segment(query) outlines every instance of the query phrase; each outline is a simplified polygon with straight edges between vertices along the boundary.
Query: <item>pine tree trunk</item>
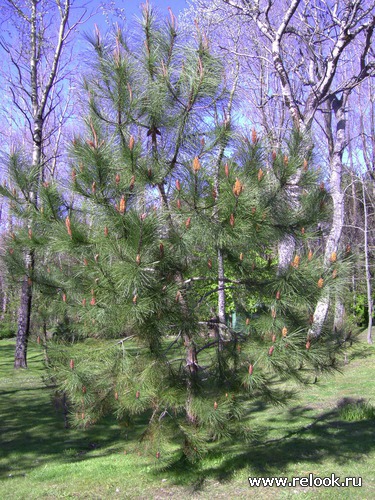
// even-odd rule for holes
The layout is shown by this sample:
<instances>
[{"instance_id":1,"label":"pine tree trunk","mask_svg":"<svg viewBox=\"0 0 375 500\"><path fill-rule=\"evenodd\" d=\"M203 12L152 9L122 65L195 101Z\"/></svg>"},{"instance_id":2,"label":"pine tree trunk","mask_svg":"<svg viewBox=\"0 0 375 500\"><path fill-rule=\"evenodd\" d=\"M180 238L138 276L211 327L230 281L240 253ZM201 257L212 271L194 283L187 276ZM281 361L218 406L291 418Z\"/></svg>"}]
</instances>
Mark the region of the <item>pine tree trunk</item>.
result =
<instances>
[{"instance_id":1,"label":"pine tree trunk","mask_svg":"<svg viewBox=\"0 0 375 500\"><path fill-rule=\"evenodd\" d=\"M14 366L15 369L23 368L27 368L27 348L30 329L31 306L32 302L32 284L28 276L25 275L23 280L18 318L18 328L16 342ZM28 254L27 258L32 259L32 255Z\"/></svg>"},{"instance_id":2,"label":"pine tree trunk","mask_svg":"<svg viewBox=\"0 0 375 500\"><path fill-rule=\"evenodd\" d=\"M191 333L187 330L184 334L184 343L186 350L186 356L185 354L187 376L186 385L187 393L185 405L186 416L189 423L196 424L196 418L191 409L191 406L195 381L198 371L198 363L196 347ZM178 300L185 323L189 326L190 312L188 306L182 293L180 292L178 296ZM183 280L182 276L178 271L175 278L177 283L182 284Z\"/></svg>"}]
</instances>

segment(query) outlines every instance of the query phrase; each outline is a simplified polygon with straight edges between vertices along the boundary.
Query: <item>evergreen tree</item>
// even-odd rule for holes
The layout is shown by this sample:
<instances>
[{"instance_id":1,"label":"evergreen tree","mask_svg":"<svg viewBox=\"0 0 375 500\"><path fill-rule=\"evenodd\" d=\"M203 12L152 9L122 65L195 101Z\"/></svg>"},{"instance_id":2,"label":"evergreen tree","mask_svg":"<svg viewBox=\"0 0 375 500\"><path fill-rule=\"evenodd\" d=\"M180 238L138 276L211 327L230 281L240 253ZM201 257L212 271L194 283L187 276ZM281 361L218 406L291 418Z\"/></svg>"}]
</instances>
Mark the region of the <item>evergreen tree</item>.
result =
<instances>
[{"instance_id":1,"label":"evergreen tree","mask_svg":"<svg viewBox=\"0 0 375 500\"><path fill-rule=\"evenodd\" d=\"M302 381L310 381L318 369L330 369L341 340L331 340L329 324L320 339L307 339L316 300L341 277L334 254L331 269L321 276L319 251L313 252L317 221L327 216L329 198L310 159L300 153L305 150L303 138L295 132L287 149L269 153L253 131L249 138L235 132L226 112L231 97L225 88L222 64L210 54L206 41L197 28L195 44L180 44L173 14L166 27L158 23L148 3L143 10L141 43L136 43L119 30L109 39L103 39L98 30L91 41L96 59L85 82L89 103L85 134L76 137L72 143L71 189L75 192L74 203L66 203L53 184L43 186L41 209L34 214L39 233L34 242L49 255L48 272L36 279L54 293L60 317L75 339L96 338L98 348L70 350L57 344L50 352L50 370L59 388L68 395L74 422L86 426L111 412L128 425L141 415L144 423L144 441L157 458L164 459L176 444L191 461L201 456L209 439L247 435L246 419L252 400L282 401L285 396L277 383L290 376ZM275 249L285 234L297 241L297 251L291 266L280 272ZM298 170L300 177L296 198L291 197L289 185Z\"/></svg>"}]
</instances>

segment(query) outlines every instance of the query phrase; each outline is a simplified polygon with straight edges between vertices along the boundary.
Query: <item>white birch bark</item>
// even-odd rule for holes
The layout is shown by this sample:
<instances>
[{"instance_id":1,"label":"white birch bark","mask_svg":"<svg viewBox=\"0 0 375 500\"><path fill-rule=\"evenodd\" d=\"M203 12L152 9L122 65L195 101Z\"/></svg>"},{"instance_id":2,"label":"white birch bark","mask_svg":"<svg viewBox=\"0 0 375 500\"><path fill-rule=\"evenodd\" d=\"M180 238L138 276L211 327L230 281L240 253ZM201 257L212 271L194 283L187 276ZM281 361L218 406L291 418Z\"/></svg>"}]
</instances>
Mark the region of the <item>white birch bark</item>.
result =
<instances>
[{"instance_id":1,"label":"white birch bark","mask_svg":"<svg viewBox=\"0 0 375 500\"><path fill-rule=\"evenodd\" d=\"M346 91L340 101L334 98L331 102L336 121L336 131L334 141L334 147L330 161L330 192L333 208L332 207L333 214L331 226L326 242L323 260L323 272L325 272L330 268L332 254L337 253L339 242L341 237L344 220L344 194L342 188L342 156L347 143L346 136L346 117L345 117L347 101L350 93ZM326 319L331 300L330 289L324 287L323 295L318 302L315 308L314 315L314 321L308 333L308 337L318 337L321 335L324 323Z\"/></svg>"},{"instance_id":2,"label":"white birch bark","mask_svg":"<svg viewBox=\"0 0 375 500\"><path fill-rule=\"evenodd\" d=\"M297 16L307 29L307 34L312 21L316 23L315 29L324 37L324 32L319 24L320 15L315 15L314 6L299 0L294 0L287 4L287 8L276 17L274 10L277 4L269 0L261 3L260 0L249 1L243 0L221 0L226 4L248 17L269 42L274 66L279 79L285 104L289 111L296 128L303 132L310 131L316 112L326 100L337 104L336 94L342 96L342 101L346 101L350 93L360 82L374 74L375 70L374 60L369 57L375 23L375 2L369 2L365 4L359 0L351 2L321 2L336 30L335 37L324 39L329 42L324 55L323 42L311 43L305 37L304 42L309 48L309 55L304 54L300 51L300 61L295 66L296 70L295 75L291 74L286 65L286 59L293 48L286 45L288 33L303 34L298 32L291 22ZM346 145L344 136L345 122L345 102L337 110L333 108L336 117L337 127L334 143L330 145L331 150L330 159L330 192L333 204L333 218L324 253L324 270L328 269L331 253L337 252L342 231L344 218L344 198L341 186L342 170L342 154ZM341 61L348 46L358 39L359 35L363 36L363 43L360 50L358 69L353 71L351 77L337 79ZM313 324L309 332L310 336L318 337L321 333L331 301L329 290L316 305ZM287 268L287 262L292 260L294 251L294 241L287 235L279 244L279 274ZM297 101L297 86L293 86L291 78L300 83L308 91L298 96L301 102ZM309 67L307 80L299 71L299 65ZM298 186L299 175L295 179L295 185Z\"/></svg>"}]
</instances>

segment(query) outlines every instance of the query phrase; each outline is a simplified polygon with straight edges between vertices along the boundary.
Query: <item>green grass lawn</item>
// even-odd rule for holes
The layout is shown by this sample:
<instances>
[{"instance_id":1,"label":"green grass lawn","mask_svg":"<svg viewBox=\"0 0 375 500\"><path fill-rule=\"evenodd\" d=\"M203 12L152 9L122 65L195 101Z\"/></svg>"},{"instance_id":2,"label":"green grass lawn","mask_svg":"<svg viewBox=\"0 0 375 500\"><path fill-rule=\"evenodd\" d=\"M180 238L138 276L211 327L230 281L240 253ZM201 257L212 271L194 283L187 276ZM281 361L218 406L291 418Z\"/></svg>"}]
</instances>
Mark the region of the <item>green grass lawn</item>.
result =
<instances>
[{"instance_id":1,"label":"green grass lawn","mask_svg":"<svg viewBox=\"0 0 375 500\"><path fill-rule=\"evenodd\" d=\"M285 407L262 406L254 407L248 424L255 436L251 441L211 443L207 457L199 464L173 463L163 468L156 458L141 452L134 432L109 419L90 429L85 430L65 429L62 410L53 403L53 388L48 388L43 381L43 355L40 347L31 343L29 351L29 369L15 372L11 366L15 342L8 340L0 341L0 495L0 499L63 498L289 498L346 498L375 499L375 420L369 416L364 420L358 420L358 415L353 414L354 421L343 420L342 405L349 400L357 401L363 399L375 405L375 346L366 345L364 340L349 352L347 365L334 375L322 377L317 384L301 387L294 401ZM247 476L308 476L309 472L321 477L330 477L332 473L341 478L362 476L363 480L362 488L319 488L303 487L250 489Z\"/></svg>"}]
</instances>

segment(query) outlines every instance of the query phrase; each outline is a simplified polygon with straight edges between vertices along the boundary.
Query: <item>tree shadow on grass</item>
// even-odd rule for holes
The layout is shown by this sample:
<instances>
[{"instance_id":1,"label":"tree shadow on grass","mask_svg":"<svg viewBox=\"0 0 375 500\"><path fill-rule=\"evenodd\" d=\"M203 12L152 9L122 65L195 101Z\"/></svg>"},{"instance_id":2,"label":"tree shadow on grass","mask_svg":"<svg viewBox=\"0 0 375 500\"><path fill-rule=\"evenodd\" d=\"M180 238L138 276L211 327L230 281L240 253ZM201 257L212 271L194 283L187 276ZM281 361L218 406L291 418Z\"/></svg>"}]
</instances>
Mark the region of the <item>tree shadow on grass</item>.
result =
<instances>
[{"instance_id":1,"label":"tree shadow on grass","mask_svg":"<svg viewBox=\"0 0 375 500\"><path fill-rule=\"evenodd\" d=\"M236 471L245 470L247 475L277 476L291 465L302 461L310 464L314 470L328 458L339 465L359 458L375 449L375 438L372 421L344 422L339 419L340 404L335 409L325 412L312 425L312 409L305 406L295 406L278 414L266 412L256 439L247 444L244 440L212 443L206 460L200 464L190 464L184 459L170 464L163 474L168 474L172 482L179 485L192 484L195 492L203 489L206 478L228 482ZM41 371L40 352L30 355L30 369L16 373L10 368L0 367L0 377L6 377L0 385L0 477L23 476L31 470L47 462L72 463L113 453L124 444L120 437L121 432L116 421L109 419L87 430L65 429L62 415L55 412L51 400L51 388L46 388L41 381ZM252 413L261 414L267 409L265 403L252 407ZM9 360L14 346L1 346L1 355L6 348ZM129 443L139 433L139 429L129 432ZM283 434L283 438L270 440L269 435ZM160 468L155 467L155 474L160 473Z\"/></svg>"},{"instance_id":2,"label":"tree shadow on grass","mask_svg":"<svg viewBox=\"0 0 375 500\"><path fill-rule=\"evenodd\" d=\"M105 448L115 443L118 439L119 431L115 422L105 422L87 430L65 429L62 414L54 410L51 395L51 389L47 388L29 389L24 390L20 389L0 392L1 435L0 440L0 477L22 475L32 469L50 461L61 462L70 462L86 458L86 454L98 448Z\"/></svg>"},{"instance_id":3,"label":"tree shadow on grass","mask_svg":"<svg viewBox=\"0 0 375 500\"><path fill-rule=\"evenodd\" d=\"M336 408L323 414L311 424L299 426L281 438L271 440L267 440L265 432L260 440L247 444L243 442L237 443L216 444L208 455L203 468L196 464L189 464L186 460L182 459L169 466L169 473L174 483L178 485L186 484L186 477L199 488L203 488L204 481L210 479L222 482L231 480L235 472L245 469L248 476L279 476L292 465L301 462L311 464L311 471L315 473L327 458L339 466L344 465L353 460L359 460L375 449L374 421L367 420L354 422L345 422L339 419L339 411L343 403L339 402ZM285 417L285 428L289 421L305 419L311 423L311 408L295 407L290 409ZM320 474L326 475L327 470L320 470ZM268 431L272 431L272 427L268 427ZM211 468L210 461L214 464Z\"/></svg>"},{"instance_id":4,"label":"tree shadow on grass","mask_svg":"<svg viewBox=\"0 0 375 500\"><path fill-rule=\"evenodd\" d=\"M35 469L49 463L53 464L79 463L91 459L98 459L124 450L124 445L131 448L131 443L137 443L140 435L143 422L141 416L131 428L123 428L114 417L104 417L100 422L86 429L65 428L63 410L60 403L54 399L54 387L47 387L43 380L45 369L43 365L43 354L38 346L32 345L28 355L28 370L13 370L14 343L0 342L0 479L12 477L23 477Z\"/></svg>"},{"instance_id":5,"label":"tree shadow on grass","mask_svg":"<svg viewBox=\"0 0 375 500\"><path fill-rule=\"evenodd\" d=\"M51 387L46 387L42 379L44 372L42 360L43 354L35 349L30 350L28 361L29 369L14 371L12 361L14 350L14 345L1 343L0 356L1 360L0 369L0 478L9 477L23 476L31 470L51 461L62 463L80 461L89 457L91 452L98 449L103 449L103 453L107 454L112 452L112 447L118 445L119 428L115 420L105 420L100 424L88 429L66 429L61 409L53 406L53 391Z\"/></svg>"}]
</instances>

